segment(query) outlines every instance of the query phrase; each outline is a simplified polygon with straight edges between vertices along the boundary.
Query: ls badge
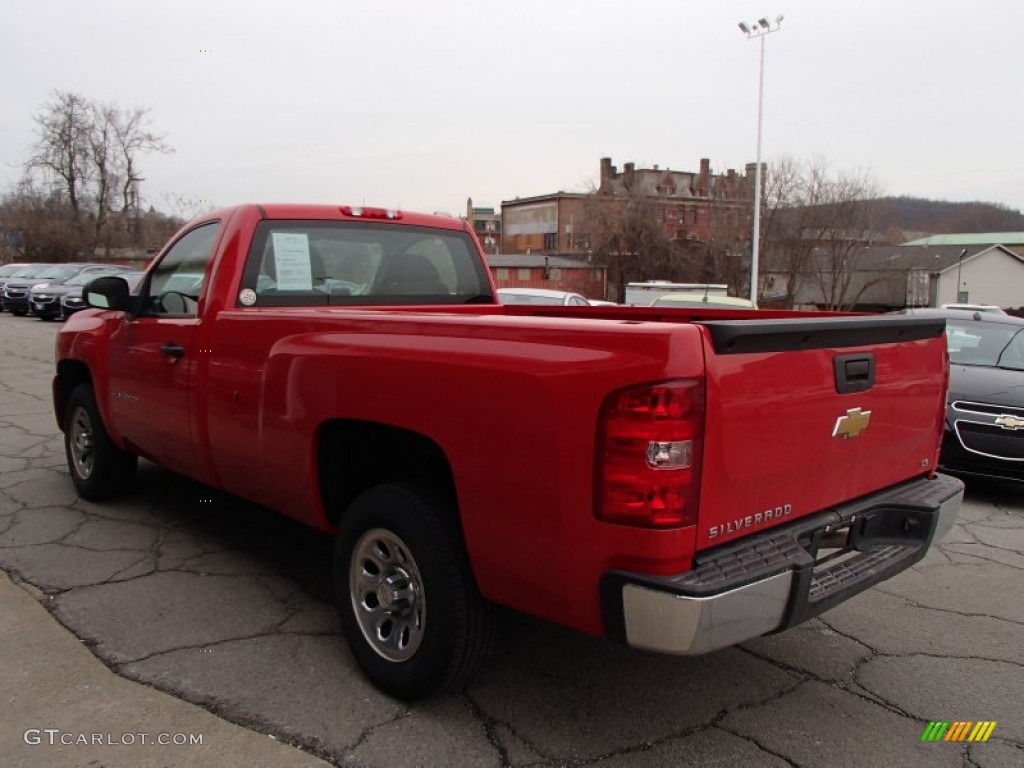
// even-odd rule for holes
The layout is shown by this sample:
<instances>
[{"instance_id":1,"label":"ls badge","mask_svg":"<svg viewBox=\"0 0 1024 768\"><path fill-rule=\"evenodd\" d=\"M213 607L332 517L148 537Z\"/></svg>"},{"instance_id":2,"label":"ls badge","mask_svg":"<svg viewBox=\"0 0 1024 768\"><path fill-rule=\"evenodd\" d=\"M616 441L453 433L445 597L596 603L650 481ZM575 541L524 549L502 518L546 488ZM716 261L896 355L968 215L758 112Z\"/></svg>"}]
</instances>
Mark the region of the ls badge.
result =
<instances>
[{"instance_id":1,"label":"ls badge","mask_svg":"<svg viewBox=\"0 0 1024 768\"><path fill-rule=\"evenodd\" d=\"M859 407L847 410L846 414L837 418L832 435L833 438L838 437L845 439L852 439L858 437L868 428L872 411L862 411Z\"/></svg>"}]
</instances>

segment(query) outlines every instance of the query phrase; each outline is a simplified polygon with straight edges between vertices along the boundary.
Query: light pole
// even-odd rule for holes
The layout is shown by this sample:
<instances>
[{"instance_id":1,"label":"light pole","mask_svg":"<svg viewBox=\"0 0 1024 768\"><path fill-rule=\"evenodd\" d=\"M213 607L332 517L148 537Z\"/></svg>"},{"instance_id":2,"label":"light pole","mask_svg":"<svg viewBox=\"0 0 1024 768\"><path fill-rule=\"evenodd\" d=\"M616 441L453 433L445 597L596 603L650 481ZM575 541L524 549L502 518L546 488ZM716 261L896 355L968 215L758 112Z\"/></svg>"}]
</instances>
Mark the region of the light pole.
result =
<instances>
[{"instance_id":1,"label":"light pole","mask_svg":"<svg viewBox=\"0 0 1024 768\"><path fill-rule=\"evenodd\" d=\"M961 277L962 271L962 262L966 254L968 249L964 248L959 255L958 262L958 269L957 296L956 301L959 303L966 302L967 299L963 296L962 287L962 281Z\"/></svg>"},{"instance_id":2,"label":"light pole","mask_svg":"<svg viewBox=\"0 0 1024 768\"><path fill-rule=\"evenodd\" d=\"M762 172L761 163L761 151L764 71L764 39L766 35L780 30L783 16L779 15L773 23L762 17L755 23L748 25L742 21L738 25L741 31L749 39L760 38L760 56L758 102L758 116L753 220L751 259L750 301L756 306L758 297L758 269L760 225L761 181Z\"/></svg>"}]
</instances>

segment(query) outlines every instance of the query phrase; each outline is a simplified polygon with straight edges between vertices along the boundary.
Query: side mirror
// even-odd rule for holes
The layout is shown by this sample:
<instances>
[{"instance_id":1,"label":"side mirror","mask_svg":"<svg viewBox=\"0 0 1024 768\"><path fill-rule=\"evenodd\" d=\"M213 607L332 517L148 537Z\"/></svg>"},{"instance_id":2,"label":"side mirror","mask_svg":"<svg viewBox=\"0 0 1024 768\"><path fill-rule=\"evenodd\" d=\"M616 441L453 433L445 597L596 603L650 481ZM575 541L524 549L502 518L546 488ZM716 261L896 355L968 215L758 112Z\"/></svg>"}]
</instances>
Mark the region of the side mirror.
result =
<instances>
[{"instance_id":1,"label":"side mirror","mask_svg":"<svg viewBox=\"0 0 1024 768\"><path fill-rule=\"evenodd\" d=\"M130 294L130 290L127 282L124 278L113 276L103 276L95 279L85 285L83 289L83 297L88 307L123 311L131 313L136 310L136 302Z\"/></svg>"}]
</instances>

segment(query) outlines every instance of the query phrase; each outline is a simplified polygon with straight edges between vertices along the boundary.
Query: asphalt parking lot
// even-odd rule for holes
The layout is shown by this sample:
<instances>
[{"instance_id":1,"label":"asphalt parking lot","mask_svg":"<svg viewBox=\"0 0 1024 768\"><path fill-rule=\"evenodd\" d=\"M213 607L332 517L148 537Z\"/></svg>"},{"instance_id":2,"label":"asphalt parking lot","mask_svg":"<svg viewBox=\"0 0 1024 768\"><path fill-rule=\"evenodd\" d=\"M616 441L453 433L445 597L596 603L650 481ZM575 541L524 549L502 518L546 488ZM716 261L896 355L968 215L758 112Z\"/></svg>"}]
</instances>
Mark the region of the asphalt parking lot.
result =
<instances>
[{"instance_id":1,"label":"asphalt parking lot","mask_svg":"<svg viewBox=\"0 0 1024 768\"><path fill-rule=\"evenodd\" d=\"M135 494L117 503L97 505L78 500L65 471L62 441L52 416L49 390L56 324L0 314L0 562L15 587L0 579L0 602L25 618L0 625L0 762L7 766L238 765L453 766L977 766L989 768L1024 764L1024 488L972 483L959 523L941 547L918 566L795 630L701 658L676 658L638 652L515 615L505 615L495 657L465 692L409 706L383 696L362 680L349 653L330 602L330 541L296 524L144 462ZM128 729L205 735L202 742L148 753L135 746L32 744L25 731L48 728L71 734L123 734ZM997 721L988 743L921 742L927 724L934 721Z\"/></svg>"}]
</instances>

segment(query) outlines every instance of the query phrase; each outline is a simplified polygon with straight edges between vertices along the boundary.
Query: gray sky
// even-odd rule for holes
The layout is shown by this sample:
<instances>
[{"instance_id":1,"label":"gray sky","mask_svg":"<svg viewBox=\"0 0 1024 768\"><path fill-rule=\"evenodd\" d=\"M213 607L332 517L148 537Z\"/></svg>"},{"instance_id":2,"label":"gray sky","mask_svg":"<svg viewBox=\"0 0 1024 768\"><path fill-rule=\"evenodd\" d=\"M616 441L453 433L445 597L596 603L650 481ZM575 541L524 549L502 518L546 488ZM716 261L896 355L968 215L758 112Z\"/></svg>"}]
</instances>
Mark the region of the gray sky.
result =
<instances>
[{"instance_id":1,"label":"gray sky","mask_svg":"<svg viewBox=\"0 0 1024 768\"><path fill-rule=\"evenodd\" d=\"M477 206L498 206L503 199L585 188L596 180L600 158L693 171L706 156L717 173L755 160L759 41L745 40L736 22L783 15L782 31L766 36L763 159L824 157L834 170L870 171L887 194L993 202L1024 209L1024 157L1019 140L1024 122L1024 4L1017 0L613 0L276 0L164 0L5 0L0 27L0 63L4 78L0 124L0 187L15 181L34 137L31 117L56 89L152 110L153 126L177 152L144 158L144 197L161 209L173 195L225 205L248 201L338 202L461 213L469 195Z\"/></svg>"}]
</instances>

